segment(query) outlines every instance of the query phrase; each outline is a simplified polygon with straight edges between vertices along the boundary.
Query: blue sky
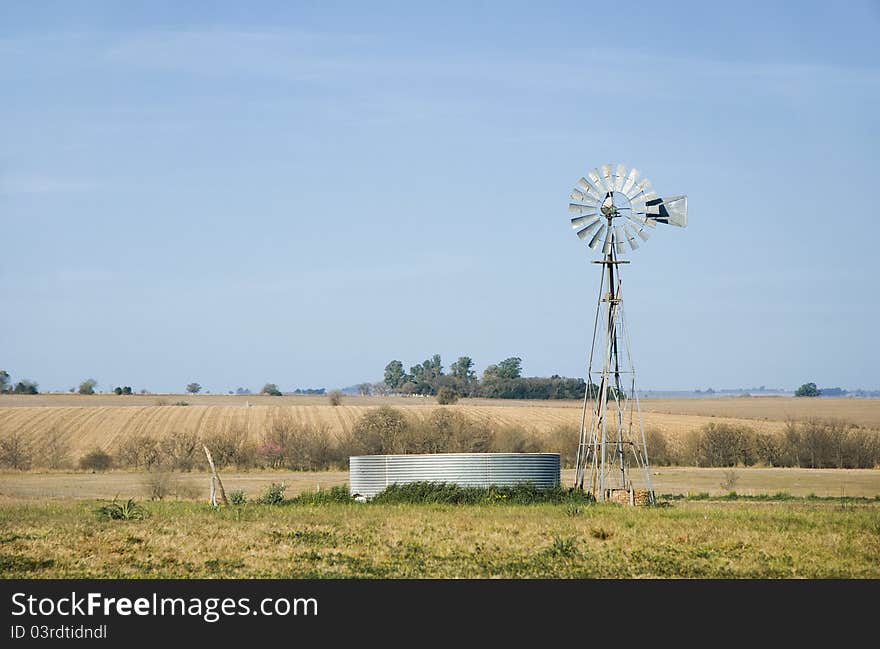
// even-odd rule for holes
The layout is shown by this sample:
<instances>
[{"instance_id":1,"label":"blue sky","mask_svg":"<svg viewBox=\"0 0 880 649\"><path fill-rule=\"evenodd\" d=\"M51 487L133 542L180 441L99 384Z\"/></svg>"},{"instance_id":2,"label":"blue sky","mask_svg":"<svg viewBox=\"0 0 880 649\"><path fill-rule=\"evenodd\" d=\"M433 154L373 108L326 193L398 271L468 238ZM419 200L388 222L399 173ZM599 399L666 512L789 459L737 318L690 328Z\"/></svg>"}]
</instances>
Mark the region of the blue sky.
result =
<instances>
[{"instance_id":1,"label":"blue sky","mask_svg":"<svg viewBox=\"0 0 880 649\"><path fill-rule=\"evenodd\" d=\"M583 376L598 277L592 253L568 228L567 197L576 180L593 166L615 161L638 167L662 194L689 194L690 227L658 230L625 268L626 307L639 383L643 388L676 389L765 385L791 388L811 379L823 386L879 388L877 187L880 101L880 9L877 2L826 3L515 3L47 3L5 1L0 8L0 241L0 367L49 389L66 389L91 375L104 390L119 385L175 392L194 379L214 392L273 381L283 389L343 386L377 378L392 357L408 366L439 352L447 365L461 354L474 357L478 369L511 355L521 356L526 374Z\"/></svg>"}]
</instances>

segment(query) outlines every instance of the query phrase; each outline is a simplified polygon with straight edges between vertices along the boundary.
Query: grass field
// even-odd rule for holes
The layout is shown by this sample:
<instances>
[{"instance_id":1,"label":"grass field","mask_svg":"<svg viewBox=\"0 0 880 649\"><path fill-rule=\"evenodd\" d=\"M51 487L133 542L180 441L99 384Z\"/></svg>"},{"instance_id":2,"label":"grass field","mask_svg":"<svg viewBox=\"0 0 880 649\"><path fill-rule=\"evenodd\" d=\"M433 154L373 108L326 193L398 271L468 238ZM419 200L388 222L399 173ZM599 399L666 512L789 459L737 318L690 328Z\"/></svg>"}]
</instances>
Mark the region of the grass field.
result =
<instances>
[{"instance_id":1,"label":"grass field","mask_svg":"<svg viewBox=\"0 0 880 649\"><path fill-rule=\"evenodd\" d=\"M647 509L597 505L381 505L343 504L266 506L257 504L213 510L202 504L183 502L147 503L147 520L99 521L94 514L95 501L0 506L0 578L102 577L135 578L251 577L290 578L365 577L470 577L635 578L639 577L774 578L880 578L880 505L831 502L741 503L679 502L669 507Z\"/></svg>"},{"instance_id":2,"label":"grass field","mask_svg":"<svg viewBox=\"0 0 880 649\"><path fill-rule=\"evenodd\" d=\"M346 433L365 412L380 405L392 405L417 418L425 418L438 406L433 398L375 397L344 397L342 406L330 406L326 397L313 396L159 395L116 396L112 395L83 396L58 394L54 395L0 395L0 436L15 431L36 440L54 431L63 437L75 458L96 447L109 451L128 436L145 433L158 437L184 432L205 436L234 429L247 431L248 436L259 440L272 418L288 414L293 420L318 427L326 427L330 434ZM779 397L647 400L642 403L645 427L662 433L672 442L712 421L746 424L761 433L780 432L786 420L821 417L845 419L861 426L880 430L880 399L803 399ZM475 421L495 426L519 426L541 433L566 425L579 425L581 404L577 401L525 401L466 399L455 405L443 407L464 414ZM187 406L172 405L179 401L189 402Z\"/></svg>"}]
</instances>

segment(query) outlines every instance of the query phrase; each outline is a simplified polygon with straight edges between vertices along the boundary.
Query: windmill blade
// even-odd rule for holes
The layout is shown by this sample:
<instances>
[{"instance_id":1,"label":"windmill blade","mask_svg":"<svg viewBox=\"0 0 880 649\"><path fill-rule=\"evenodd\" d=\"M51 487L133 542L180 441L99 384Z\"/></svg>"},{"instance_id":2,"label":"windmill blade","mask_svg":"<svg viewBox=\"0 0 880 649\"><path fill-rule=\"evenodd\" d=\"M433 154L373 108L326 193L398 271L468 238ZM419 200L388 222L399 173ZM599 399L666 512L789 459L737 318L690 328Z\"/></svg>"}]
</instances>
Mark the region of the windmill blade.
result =
<instances>
[{"instance_id":1,"label":"windmill blade","mask_svg":"<svg viewBox=\"0 0 880 649\"><path fill-rule=\"evenodd\" d=\"M594 213L587 215L576 217L571 219L572 228L577 229L583 227L599 220L600 218L594 211Z\"/></svg>"},{"instance_id":2,"label":"windmill blade","mask_svg":"<svg viewBox=\"0 0 880 649\"><path fill-rule=\"evenodd\" d=\"M664 198L662 203L665 207L668 213L668 224L680 227L687 227L687 196L672 196L674 197Z\"/></svg>"},{"instance_id":3,"label":"windmill blade","mask_svg":"<svg viewBox=\"0 0 880 649\"><path fill-rule=\"evenodd\" d=\"M592 207L595 207L598 203L598 199L592 195L576 188L572 192L570 195L570 200L577 203L582 203Z\"/></svg>"},{"instance_id":4,"label":"windmill blade","mask_svg":"<svg viewBox=\"0 0 880 649\"><path fill-rule=\"evenodd\" d=\"M636 250L638 247L638 243L636 242L637 236L636 230L629 223L625 223L623 228L627 236L627 240L632 250Z\"/></svg>"},{"instance_id":5,"label":"windmill blade","mask_svg":"<svg viewBox=\"0 0 880 649\"><path fill-rule=\"evenodd\" d=\"M623 164L618 164L616 170L614 184L614 192L621 192L626 176L627 167Z\"/></svg>"},{"instance_id":6,"label":"windmill blade","mask_svg":"<svg viewBox=\"0 0 880 649\"><path fill-rule=\"evenodd\" d=\"M643 213L633 214L633 218L638 221L641 227L646 225L652 228L655 227L657 222L655 218Z\"/></svg>"},{"instance_id":7,"label":"windmill blade","mask_svg":"<svg viewBox=\"0 0 880 649\"><path fill-rule=\"evenodd\" d=\"M626 195L632 200L644 192L650 191L651 187L650 181L646 178L643 178L639 181L638 181L632 189L630 194Z\"/></svg>"},{"instance_id":8,"label":"windmill blade","mask_svg":"<svg viewBox=\"0 0 880 649\"><path fill-rule=\"evenodd\" d=\"M626 238L619 226L614 226L614 245L616 249L618 254L624 254L626 247Z\"/></svg>"},{"instance_id":9,"label":"windmill blade","mask_svg":"<svg viewBox=\"0 0 880 649\"><path fill-rule=\"evenodd\" d=\"M601 198L604 199L606 194L610 191L606 186L604 182L597 169L595 168L588 172L588 175L593 184L600 190Z\"/></svg>"},{"instance_id":10,"label":"windmill blade","mask_svg":"<svg viewBox=\"0 0 880 649\"><path fill-rule=\"evenodd\" d=\"M622 193L628 197L633 186L635 182L638 177L639 173L636 168L631 169L627 178L621 189Z\"/></svg>"},{"instance_id":11,"label":"windmill blade","mask_svg":"<svg viewBox=\"0 0 880 649\"><path fill-rule=\"evenodd\" d=\"M601 220L597 218L596 220L586 227L576 233L581 240L585 240L601 226L602 224Z\"/></svg>"},{"instance_id":12,"label":"windmill blade","mask_svg":"<svg viewBox=\"0 0 880 649\"><path fill-rule=\"evenodd\" d=\"M607 231L603 243L603 254L608 254L611 252L613 243L613 231L611 227L607 227Z\"/></svg>"},{"instance_id":13,"label":"windmill blade","mask_svg":"<svg viewBox=\"0 0 880 649\"><path fill-rule=\"evenodd\" d=\"M608 227L603 223L601 227L593 236L588 244L591 249L595 249L597 245L599 240L600 240Z\"/></svg>"},{"instance_id":14,"label":"windmill blade","mask_svg":"<svg viewBox=\"0 0 880 649\"><path fill-rule=\"evenodd\" d=\"M611 164L604 164L601 168L601 173L609 192L614 191L614 182L612 166Z\"/></svg>"},{"instance_id":15,"label":"windmill blade","mask_svg":"<svg viewBox=\"0 0 880 649\"><path fill-rule=\"evenodd\" d=\"M585 178L582 177L576 184L576 188L580 190L598 201L604 199L604 193Z\"/></svg>"},{"instance_id":16,"label":"windmill blade","mask_svg":"<svg viewBox=\"0 0 880 649\"><path fill-rule=\"evenodd\" d=\"M638 235L644 242L648 241L650 235L650 231L643 229L638 230Z\"/></svg>"},{"instance_id":17,"label":"windmill blade","mask_svg":"<svg viewBox=\"0 0 880 649\"><path fill-rule=\"evenodd\" d=\"M569 212L573 214L585 215L589 213L595 214L596 205L589 206L587 205L582 205L574 203L569 203Z\"/></svg>"}]
</instances>

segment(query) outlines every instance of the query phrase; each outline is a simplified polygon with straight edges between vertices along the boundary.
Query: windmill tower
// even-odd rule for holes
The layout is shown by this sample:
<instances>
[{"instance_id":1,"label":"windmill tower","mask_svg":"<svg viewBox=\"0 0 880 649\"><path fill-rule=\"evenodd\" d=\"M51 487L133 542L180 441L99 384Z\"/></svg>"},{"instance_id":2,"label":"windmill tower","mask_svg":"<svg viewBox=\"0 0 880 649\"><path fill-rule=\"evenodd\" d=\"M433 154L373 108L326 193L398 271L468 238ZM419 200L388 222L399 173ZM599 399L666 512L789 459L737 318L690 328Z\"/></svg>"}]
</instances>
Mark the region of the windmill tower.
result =
<instances>
[{"instance_id":1,"label":"windmill tower","mask_svg":"<svg viewBox=\"0 0 880 649\"><path fill-rule=\"evenodd\" d=\"M639 241L647 241L651 231L659 223L683 227L687 224L687 196L660 197L636 169L627 170L627 166L606 164L591 171L578 181L570 196L571 224L579 238L587 243L592 250L601 250L603 259L592 262L601 266L601 278L587 371L587 377L576 463L575 488L585 489L599 501L611 500L633 504L637 500L653 504L655 499L624 311L620 266L629 262L621 258L626 251L637 249Z\"/></svg>"}]
</instances>

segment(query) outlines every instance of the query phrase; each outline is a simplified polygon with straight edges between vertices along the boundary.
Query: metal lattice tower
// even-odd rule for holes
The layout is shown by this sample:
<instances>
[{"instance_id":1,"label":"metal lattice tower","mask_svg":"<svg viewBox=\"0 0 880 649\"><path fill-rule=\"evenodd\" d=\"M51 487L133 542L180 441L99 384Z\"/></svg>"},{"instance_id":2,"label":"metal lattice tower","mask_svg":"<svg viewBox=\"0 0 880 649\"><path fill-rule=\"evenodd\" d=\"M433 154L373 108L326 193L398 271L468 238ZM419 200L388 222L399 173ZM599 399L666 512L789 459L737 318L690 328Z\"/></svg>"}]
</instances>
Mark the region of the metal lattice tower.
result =
<instances>
[{"instance_id":1,"label":"metal lattice tower","mask_svg":"<svg viewBox=\"0 0 880 649\"><path fill-rule=\"evenodd\" d=\"M603 258L592 262L601 266L601 278L588 365L579 444L577 453L575 487L585 489L599 501L628 499L632 504L637 488L647 495L647 501L654 504L655 498L624 312L620 266L629 262L620 258L625 251L638 249L638 240L647 241L650 231L659 223L685 227L687 223L687 196L659 197L646 178L639 179L639 172L622 165L605 164L579 180L570 196L571 223L578 237L596 251L601 246Z\"/></svg>"}]
</instances>

